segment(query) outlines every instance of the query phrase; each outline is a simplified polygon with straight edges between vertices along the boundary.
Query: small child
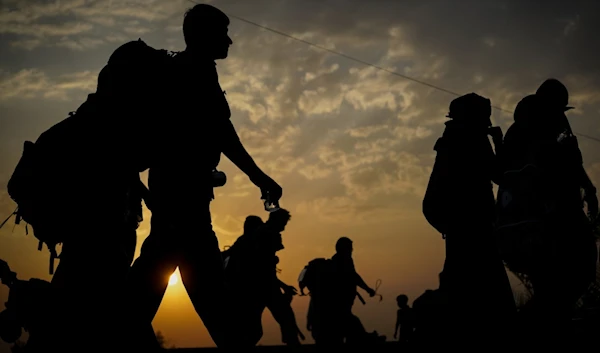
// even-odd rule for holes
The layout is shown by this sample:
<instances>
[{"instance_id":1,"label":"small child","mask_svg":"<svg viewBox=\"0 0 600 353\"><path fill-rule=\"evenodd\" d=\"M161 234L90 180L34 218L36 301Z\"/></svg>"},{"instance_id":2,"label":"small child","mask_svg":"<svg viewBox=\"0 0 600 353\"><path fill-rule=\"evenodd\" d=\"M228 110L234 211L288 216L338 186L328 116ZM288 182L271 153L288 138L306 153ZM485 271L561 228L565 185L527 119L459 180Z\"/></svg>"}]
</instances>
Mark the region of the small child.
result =
<instances>
[{"instance_id":1,"label":"small child","mask_svg":"<svg viewBox=\"0 0 600 353\"><path fill-rule=\"evenodd\" d=\"M394 338L398 338L398 333L400 333L399 342L404 343L408 342L414 330L414 323L412 309L408 304L408 298L405 294L401 294L396 298L397 304L399 308L397 312L397 317L394 334Z\"/></svg>"}]
</instances>

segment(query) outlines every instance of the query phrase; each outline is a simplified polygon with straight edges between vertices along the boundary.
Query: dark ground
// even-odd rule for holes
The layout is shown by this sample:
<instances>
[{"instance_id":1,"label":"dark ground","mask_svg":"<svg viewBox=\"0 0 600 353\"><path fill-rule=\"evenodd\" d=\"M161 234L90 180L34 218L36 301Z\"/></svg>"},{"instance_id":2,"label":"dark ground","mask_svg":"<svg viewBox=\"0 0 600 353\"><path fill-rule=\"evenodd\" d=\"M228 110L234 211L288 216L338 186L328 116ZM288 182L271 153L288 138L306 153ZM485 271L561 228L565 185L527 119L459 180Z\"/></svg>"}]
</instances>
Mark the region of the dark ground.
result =
<instances>
[{"instance_id":1,"label":"dark ground","mask_svg":"<svg viewBox=\"0 0 600 353\"><path fill-rule=\"evenodd\" d=\"M577 319L573 319L573 331L571 352L588 352L591 350L583 348L598 347L598 340L600 337L600 308L595 310L590 310ZM283 353L287 352L300 353L306 353L317 352L316 347L312 344L308 344L295 348L284 346L258 346L251 352L264 353ZM369 347L366 351L370 353L379 353L398 352L403 350L396 341L387 341L389 342L379 343ZM175 353L204 353L217 352L217 348L175 348L168 351ZM341 351L354 352L361 349L355 346L347 346Z\"/></svg>"},{"instance_id":2,"label":"dark ground","mask_svg":"<svg viewBox=\"0 0 600 353\"><path fill-rule=\"evenodd\" d=\"M258 346L251 352L264 353L282 353L286 352L301 353L309 353L317 351L313 344L307 344L296 348L284 346ZM380 343L370 347L367 352L379 353L388 352L398 352L400 349L397 342L386 342L384 343ZM168 351L175 353L204 353L217 352L217 348L175 348ZM356 347L349 346L343 351L357 351Z\"/></svg>"}]
</instances>

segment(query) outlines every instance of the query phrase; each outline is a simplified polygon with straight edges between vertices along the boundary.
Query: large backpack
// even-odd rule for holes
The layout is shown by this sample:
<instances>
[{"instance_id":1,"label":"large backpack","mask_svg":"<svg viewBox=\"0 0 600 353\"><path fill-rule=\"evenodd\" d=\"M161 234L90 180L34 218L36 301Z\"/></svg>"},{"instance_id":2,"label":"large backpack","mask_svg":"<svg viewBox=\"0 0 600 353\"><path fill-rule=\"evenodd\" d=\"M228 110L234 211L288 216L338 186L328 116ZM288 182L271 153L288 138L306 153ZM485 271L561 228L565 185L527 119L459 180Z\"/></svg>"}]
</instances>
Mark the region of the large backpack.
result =
<instances>
[{"instance_id":1,"label":"large backpack","mask_svg":"<svg viewBox=\"0 0 600 353\"><path fill-rule=\"evenodd\" d=\"M22 155L8 183L8 193L18 206L13 214L17 225L22 221L31 225L35 236L39 241L39 251L45 243L50 251L50 274L53 273L54 259L58 257L55 247L69 237L85 235L80 227L94 209L89 206L93 204L103 208L104 219L110 216L123 217L127 222L133 207L134 223L139 221L139 208L135 206L141 202L142 192L140 188L139 173L149 167L150 159L147 155L143 157L135 148L149 130L136 130L142 126L152 126L148 114L155 107L137 107L146 99L153 101L153 97L170 90L166 83L172 68L169 64L173 55L163 50L155 50L140 40L124 44L113 53L98 77L98 90L75 112L40 135L36 142L25 141ZM115 187L108 190L101 188L108 175ZM113 119L119 126L107 126L106 119ZM126 143L126 139L137 139ZM113 168L119 171L111 174Z\"/></svg>"},{"instance_id":2,"label":"large backpack","mask_svg":"<svg viewBox=\"0 0 600 353\"><path fill-rule=\"evenodd\" d=\"M451 102L448 116L451 120L445 123L446 127L442 135L436 142L434 149L437 153L422 205L422 211L427 221L444 236L463 221L458 219L468 212L464 208L465 204L464 194L471 201L476 198L473 190L480 190L484 187L489 187L489 193L492 189L491 175L487 175L488 160L493 154L493 150L483 127L490 127L491 104L488 99L472 93L457 98ZM488 207L493 208L493 194L490 195ZM464 190L464 184L470 184L471 180L473 184L468 186L469 190ZM486 202L485 197L482 192L481 202Z\"/></svg>"},{"instance_id":3,"label":"large backpack","mask_svg":"<svg viewBox=\"0 0 600 353\"><path fill-rule=\"evenodd\" d=\"M449 159L445 156L444 146L445 140L442 136L436 143L434 150L438 152L432 171L424 197L422 206L423 214L428 222L440 233L444 235L448 232L449 215L448 210L449 205L452 201L449 195L448 175L449 165Z\"/></svg>"},{"instance_id":4,"label":"large backpack","mask_svg":"<svg viewBox=\"0 0 600 353\"><path fill-rule=\"evenodd\" d=\"M331 259L321 258L317 258L310 261L301 272L298 279L300 291L302 295L305 295L304 289L308 289L310 295L325 292L332 285L335 279L335 270L334 265Z\"/></svg>"}]
</instances>

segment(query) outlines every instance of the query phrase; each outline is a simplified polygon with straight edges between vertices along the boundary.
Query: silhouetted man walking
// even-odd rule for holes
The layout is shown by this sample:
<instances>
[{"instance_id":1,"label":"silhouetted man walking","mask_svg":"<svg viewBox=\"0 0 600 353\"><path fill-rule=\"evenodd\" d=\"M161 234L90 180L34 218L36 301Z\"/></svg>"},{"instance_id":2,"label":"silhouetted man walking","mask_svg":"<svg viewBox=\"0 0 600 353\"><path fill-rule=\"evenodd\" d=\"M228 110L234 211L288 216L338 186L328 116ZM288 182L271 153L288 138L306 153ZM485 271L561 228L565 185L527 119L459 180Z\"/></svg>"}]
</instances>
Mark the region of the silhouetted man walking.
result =
<instances>
[{"instance_id":1,"label":"silhouetted man walking","mask_svg":"<svg viewBox=\"0 0 600 353\"><path fill-rule=\"evenodd\" d=\"M514 122L505 135L502 157L505 180L499 192L499 216L497 233L502 241L504 259L512 271L526 275L534 290L534 295L521 312L535 321L526 326L531 328L527 338L533 338L537 347L541 344L554 345L564 343L556 341L566 337L574 304L595 278L597 257L597 250L590 222L596 219L598 212L598 201L595 188L583 168L583 160L576 137L572 133L565 112L571 109L568 105L568 90L559 80L549 79L540 86L535 95L530 95L522 99L515 109ZM587 205L588 218L583 211L584 201ZM582 199L581 189L585 193ZM547 337L554 338L550 342Z\"/></svg>"},{"instance_id":2,"label":"silhouetted man walking","mask_svg":"<svg viewBox=\"0 0 600 353\"><path fill-rule=\"evenodd\" d=\"M265 308L270 302L274 290L279 290L281 283L278 279L276 266L279 260L275 253L284 249L281 235L291 217L288 211L283 208L270 213L268 221L254 230L241 236L228 251L229 257L226 268L226 277L228 293L232 295L231 306L234 310L231 315L236 323L236 341L244 342L244 346L256 346L263 334L261 318Z\"/></svg>"},{"instance_id":3,"label":"silhouetted man walking","mask_svg":"<svg viewBox=\"0 0 600 353\"><path fill-rule=\"evenodd\" d=\"M185 14L183 26L186 49L175 57L178 84L175 88L171 103L173 107L172 116L166 117L157 141L152 141L156 154L149 173L149 189L153 201L152 230L142 247L141 254L132 267L130 280L131 290L131 302L134 318L147 329L148 336L153 333L148 329L158 309L168 283L169 277L179 265L183 283L198 313L218 347L223 347L226 341L234 345L235 340L226 340L224 289L223 263L217 239L212 229L209 205L213 197L213 173L223 153L261 189L264 197L276 202L282 195L281 187L258 167L243 146L230 120L230 110L219 82L214 60L226 58L232 41L228 34L229 19L224 13L210 5L201 4L195 6Z\"/></svg>"},{"instance_id":4,"label":"silhouetted man walking","mask_svg":"<svg viewBox=\"0 0 600 353\"><path fill-rule=\"evenodd\" d=\"M330 284L326 290L312 296L308 320L316 342L324 347L338 346L346 341L364 342L368 335L359 319L351 312L357 294L357 287L363 288L371 298L376 294L375 290L369 287L356 271L352 257L353 249L352 241L346 237L340 237L336 243L336 253L331 259L333 277L329 279Z\"/></svg>"},{"instance_id":5,"label":"silhouetted man walking","mask_svg":"<svg viewBox=\"0 0 600 353\"><path fill-rule=\"evenodd\" d=\"M491 180L498 180L499 170L494 152L488 138L491 134L497 149L501 147L502 133L499 128L491 126L491 101L473 93L454 99L451 103L445 130L433 149L438 152L423 204L423 211L428 221L446 237L446 258L443 271L444 279L440 284L440 289L452 305L449 309L449 319L460 317L474 324L467 342L461 335L465 333L448 323L448 343L464 347L465 342L475 344L495 339L501 335L500 330L506 329L511 316L516 310L508 278L493 239L493 226L495 218L495 203Z\"/></svg>"}]
</instances>

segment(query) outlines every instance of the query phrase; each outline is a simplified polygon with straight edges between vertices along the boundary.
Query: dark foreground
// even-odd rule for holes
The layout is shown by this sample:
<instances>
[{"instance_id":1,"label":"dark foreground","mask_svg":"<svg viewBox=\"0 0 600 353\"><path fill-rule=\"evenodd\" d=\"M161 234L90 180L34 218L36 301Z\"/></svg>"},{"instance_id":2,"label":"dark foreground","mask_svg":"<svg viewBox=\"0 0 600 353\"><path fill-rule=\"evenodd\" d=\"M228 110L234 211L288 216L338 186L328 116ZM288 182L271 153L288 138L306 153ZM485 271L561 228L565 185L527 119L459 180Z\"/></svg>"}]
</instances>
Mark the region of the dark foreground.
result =
<instances>
[{"instance_id":1,"label":"dark foreground","mask_svg":"<svg viewBox=\"0 0 600 353\"><path fill-rule=\"evenodd\" d=\"M316 347L312 344L307 344L299 347L275 346L259 346L254 348L251 352L264 353L292 352L302 353L317 352ZM387 342L383 343L379 343L369 348L369 353L390 352L398 352L399 347L397 342ZM177 348L175 349L170 349L169 352L180 353L203 353L216 352L218 348ZM355 351L357 347L352 347L348 346L344 351Z\"/></svg>"},{"instance_id":2,"label":"dark foreground","mask_svg":"<svg viewBox=\"0 0 600 353\"><path fill-rule=\"evenodd\" d=\"M588 350L583 348L593 347L597 345L598 335L600 332L600 308L593 310L588 310L586 314L578 318L573 320L573 323L570 342L572 342L571 349L572 352L583 352ZM259 346L254 348L251 352L264 353L282 353L287 352L302 353L317 352L316 347L312 344L308 344L298 347L276 346ZM368 353L383 353L404 351L399 345L398 342L391 341L374 344L367 349ZM217 348L175 348L168 351L175 353L202 353L217 352ZM340 351L354 352L360 349L354 346L346 346ZM522 333L526 336L526 332Z\"/></svg>"}]
</instances>

